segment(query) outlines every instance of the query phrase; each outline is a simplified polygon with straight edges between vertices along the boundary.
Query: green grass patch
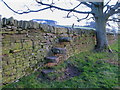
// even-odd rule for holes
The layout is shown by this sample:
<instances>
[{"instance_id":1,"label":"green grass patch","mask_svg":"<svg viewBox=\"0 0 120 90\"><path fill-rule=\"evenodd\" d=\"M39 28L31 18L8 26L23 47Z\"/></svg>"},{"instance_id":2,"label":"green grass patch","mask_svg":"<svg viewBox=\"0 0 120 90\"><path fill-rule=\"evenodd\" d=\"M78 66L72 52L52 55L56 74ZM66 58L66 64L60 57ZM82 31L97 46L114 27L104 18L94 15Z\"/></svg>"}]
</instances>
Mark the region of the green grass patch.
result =
<instances>
[{"instance_id":1,"label":"green grass patch","mask_svg":"<svg viewBox=\"0 0 120 90\"><path fill-rule=\"evenodd\" d=\"M19 82L9 84L3 87L6 88L114 88L119 87L118 78L120 74L118 70L118 65L116 64L118 61L118 54L119 52L118 47L118 43L119 42L115 43L110 46L114 51L113 53L104 52L98 53L90 51L88 52L83 52L75 55L69 58L69 59L57 66L53 67L54 70L60 70L67 67L68 63L75 66L76 67L80 70L81 74L78 76L72 77L74 78L66 79L61 81L57 80L46 80L39 78L38 77L40 73L38 71L32 74L27 76L20 79L19 78ZM51 73L47 76L54 76L58 77L62 74L61 73L57 73L57 75L54 71L54 73ZM111 63L111 62L115 62L116 63Z\"/></svg>"}]
</instances>

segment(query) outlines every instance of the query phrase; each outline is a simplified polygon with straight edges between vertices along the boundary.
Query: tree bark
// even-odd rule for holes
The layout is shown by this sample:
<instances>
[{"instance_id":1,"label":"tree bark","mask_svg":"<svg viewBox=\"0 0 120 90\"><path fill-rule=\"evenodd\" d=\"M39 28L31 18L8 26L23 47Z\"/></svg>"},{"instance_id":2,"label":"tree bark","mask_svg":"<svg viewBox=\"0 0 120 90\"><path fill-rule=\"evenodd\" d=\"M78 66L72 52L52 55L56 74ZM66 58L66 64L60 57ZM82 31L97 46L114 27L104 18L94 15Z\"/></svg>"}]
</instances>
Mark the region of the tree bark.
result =
<instances>
[{"instance_id":1,"label":"tree bark","mask_svg":"<svg viewBox=\"0 0 120 90\"><path fill-rule=\"evenodd\" d=\"M95 10L96 12L94 18L95 16L96 28L96 43L95 50L98 51L110 51L111 52L110 48L109 47L107 38L106 29L106 24L107 20L103 12L103 3L101 3L98 7L97 6Z\"/></svg>"},{"instance_id":2,"label":"tree bark","mask_svg":"<svg viewBox=\"0 0 120 90\"><path fill-rule=\"evenodd\" d=\"M96 20L96 44L95 49L98 51L103 51L109 49L108 40L107 41L106 27L105 28L106 24L106 20L102 17L100 17L94 20Z\"/></svg>"}]
</instances>

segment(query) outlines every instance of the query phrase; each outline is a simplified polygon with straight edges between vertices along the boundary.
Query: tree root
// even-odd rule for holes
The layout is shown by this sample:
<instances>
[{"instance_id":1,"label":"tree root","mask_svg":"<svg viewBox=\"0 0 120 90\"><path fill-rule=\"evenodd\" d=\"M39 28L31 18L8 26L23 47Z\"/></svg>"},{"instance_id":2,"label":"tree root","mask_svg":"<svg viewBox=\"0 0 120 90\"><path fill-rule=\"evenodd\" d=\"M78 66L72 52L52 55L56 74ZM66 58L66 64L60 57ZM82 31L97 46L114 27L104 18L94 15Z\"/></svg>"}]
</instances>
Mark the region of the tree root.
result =
<instances>
[{"instance_id":1,"label":"tree root","mask_svg":"<svg viewBox=\"0 0 120 90\"><path fill-rule=\"evenodd\" d=\"M108 46L108 50L110 53L114 53L113 52L109 45Z\"/></svg>"},{"instance_id":2,"label":"tree root","mask_svg":"<svg viewBox=\"0 0 120 90\"><path fill-rule=\"evenodd\" d=\"M111 50L110 46L105 47L103 48L99 48L96 46L95 45L94 51L97 52L106 52L113 53L112 48Z\"/></svg>"}]
</instances>

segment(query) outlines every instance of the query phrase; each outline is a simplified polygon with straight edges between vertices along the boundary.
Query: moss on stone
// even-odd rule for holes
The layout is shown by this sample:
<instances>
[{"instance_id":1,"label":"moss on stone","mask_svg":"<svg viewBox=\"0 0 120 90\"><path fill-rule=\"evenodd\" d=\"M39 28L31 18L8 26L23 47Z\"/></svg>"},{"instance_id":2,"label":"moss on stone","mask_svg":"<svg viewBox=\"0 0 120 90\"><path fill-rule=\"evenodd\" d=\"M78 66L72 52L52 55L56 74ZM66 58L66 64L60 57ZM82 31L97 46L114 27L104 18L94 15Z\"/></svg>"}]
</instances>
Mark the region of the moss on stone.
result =
<instances>
[{"instance_id":1,"label":"moss on stone","mask_svg":"<svg viewBox=\"0 0 120 90\"><path fill-rule=\"evenodd\" d=\"M2 44L3 42L3 49L2 47L3 53L2 51L3 57L3 73L5 73L3 83L8 83L13 81L17 79L22 77L22 76L30 74L30 73L39 68L42 68L42 66L44 62L44 56L45 58L48 54L49 50L51 50L52 47L65 48L66 48L68 57L77 53L87 50L89 50L94 46L93 37L92 37L86 34L93 34L93 32L87 33L88 31L84 33L82 33L82 36L78 34L81 34L81 31L77 30L73 32L74 31L70 31L68 35L68 29L64 28L54 28L54 30L33 30L29 31L28 36L26 36L27 31L23 30L22 32L18 34L17 30L16 32L8 31L11 33L4 33ZM59 43L58 38L64 36L68 36L73 39L72 40L71 42L67 42ZM12 49L13 53L10 53L10 49L11 51ZM7 75L13 75L8 77ZM19 52L15 52L13 51L17 51ZM66 58L62 58L60 59L64 59ZM89 42L89 44L86 43ZM76 35L78 36L75 36Z\"/></svg>"}]
</instances>

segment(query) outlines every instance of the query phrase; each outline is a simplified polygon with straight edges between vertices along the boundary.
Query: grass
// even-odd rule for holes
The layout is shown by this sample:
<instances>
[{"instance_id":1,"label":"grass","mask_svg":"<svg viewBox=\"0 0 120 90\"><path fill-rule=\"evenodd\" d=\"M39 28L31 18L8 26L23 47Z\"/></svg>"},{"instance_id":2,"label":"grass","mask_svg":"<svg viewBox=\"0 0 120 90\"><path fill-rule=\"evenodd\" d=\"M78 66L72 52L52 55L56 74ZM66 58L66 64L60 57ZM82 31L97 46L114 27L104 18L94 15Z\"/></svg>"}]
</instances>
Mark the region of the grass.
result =
<instances>
[{"instance_id":1,"label":"grass","mask_svg":"<svg viewBox=\"0 0 120 90\"><path fill-rule=\"evenodd\" d=\"M59 71L62 69L64 69L67 67L68 63L75 66L76 67L81 71L81 74L78 76L60 81L61 80L49 80L45 79L37 78L40 73L39 71L36 72L30 75L24 77L20 79L19 78L19 82L12 83L5 86L3 87L6 88L115 88L119 87L118 78L120 74L118 70L118 65L116 64L118 61L118 53L120 53L118 50L118 43L115 43L111 45L112 50L113 48L114 53L110 53L104 52L98 53L90 51L88 52L83 52L75 55L69 58L69 59L57 66L53 67L54 70ZM58 77L62 74L63 76L63 72L59 73L58 73L52 72L54 73L51 73L47 76L53 76Z\"/></svg>"}]
</instances>

